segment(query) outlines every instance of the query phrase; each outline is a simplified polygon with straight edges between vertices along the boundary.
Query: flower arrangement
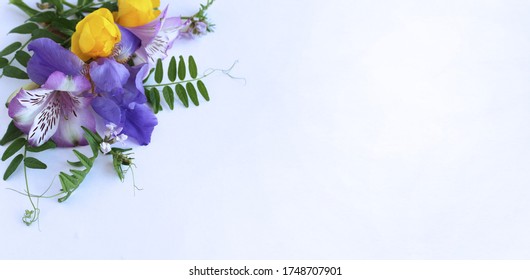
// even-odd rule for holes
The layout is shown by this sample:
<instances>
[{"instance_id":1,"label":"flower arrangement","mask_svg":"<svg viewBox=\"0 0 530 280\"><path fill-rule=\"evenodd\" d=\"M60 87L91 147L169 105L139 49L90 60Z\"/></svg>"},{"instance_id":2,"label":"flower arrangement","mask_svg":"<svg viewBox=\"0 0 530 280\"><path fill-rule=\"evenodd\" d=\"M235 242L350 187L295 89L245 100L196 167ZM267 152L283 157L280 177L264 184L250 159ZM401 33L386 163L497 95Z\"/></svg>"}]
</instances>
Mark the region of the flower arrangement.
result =
<instances>
[{"instance_id":1,"label":"flower arrangement","mask_svg":"<svg viewBox=\"0 0 530 280\"><path fill-rule=\"evenodd\" d=\"M131 148L112 147L117 142L136 143L140 145L148 145L158 120L155 114L162 110L162 96L169 108L173 111L176 96L185 107L199 104L198 92L207 102L210 96L202 80L214 71L199 75L194 57L170 57L167 70L162 62L176 40L193 38L212 32L214 25L209 22L206 12L215 0L209 0L192 16L169 17L167 7L161 10L159 0L78 0L75 5L65 0L41 0L34 9L21 0L9 1L30 17L27 22L13 29L10 33L27 34L31 37L25 42L14 42L0 51L1 77L7 77L32 80L29 84L13 93L7 100L8 115L12 119L0 143L7 146L2 156L2 162L11 159L2 179L6 180L18 169L23 169L26 185L24 191L16 191L29 197L32 209L26 210L22 220L28 226L38 220L40 210L34 200L45 196L31 194L27 178L28 169L44 169L48 166L36 157L41 151L61 147L90 146L91 154L87 155L73 148L76 160L67 162L73 168L58 175L61 187L58 193L49 197L58 197L59 203L67 200L82 183L101 154L111 158L115 172L123 182L125 174L134 164ZM170 81L163 84L164 76Z\"/></svg>"}]
</instances>

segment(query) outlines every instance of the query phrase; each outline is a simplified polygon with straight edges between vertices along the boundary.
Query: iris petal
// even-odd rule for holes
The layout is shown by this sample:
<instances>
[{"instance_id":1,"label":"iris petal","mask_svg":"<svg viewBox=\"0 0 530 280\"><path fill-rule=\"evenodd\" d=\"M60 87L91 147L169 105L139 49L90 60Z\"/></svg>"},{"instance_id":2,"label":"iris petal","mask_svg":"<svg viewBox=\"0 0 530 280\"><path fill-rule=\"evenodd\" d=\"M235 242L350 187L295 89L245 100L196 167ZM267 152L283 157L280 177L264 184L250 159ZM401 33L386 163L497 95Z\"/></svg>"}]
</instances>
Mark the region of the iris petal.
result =
<instances>
[{"instance_id":1,"label":"iris petal","mask_svg":"<svg viewBox=\"0 0 530 280\"><path fill-rule=\"evenodd\" d=\"M67 75L74 76L80 75L83 68L84 62L71 52L65 49L55 42L47 38L40 38L32 41L28 46L28 50L35 52L28 62L27 73L31 80L40 85L44 84L52 73L59 71Z\"/></svg>"},{"instance_id":2,"label":"iris petal","mask_svg":"<svg viewBox=\"0 0 530 280\"><path fill-rule=\"evenodd\" d=\"M123 133L137 140L140 145L148 145L151 140L151 136L155 126L158 124L158 121L152 110L145 104L135 104L132 109L126 110L125 121L123 128Z\"/></svg>"},{"instance_id":3,"label":"iris petal","mask_svg":"<svg viewBox=\"0 0 530 280\"><path fill-rule=\"evenodd\" d=\"M101 58L90 63L90 75L96 87L98 92L109 92L116 88L121 88L127 81L130 75L126 67L112 59Z\"/></svg>"}]
</instances>

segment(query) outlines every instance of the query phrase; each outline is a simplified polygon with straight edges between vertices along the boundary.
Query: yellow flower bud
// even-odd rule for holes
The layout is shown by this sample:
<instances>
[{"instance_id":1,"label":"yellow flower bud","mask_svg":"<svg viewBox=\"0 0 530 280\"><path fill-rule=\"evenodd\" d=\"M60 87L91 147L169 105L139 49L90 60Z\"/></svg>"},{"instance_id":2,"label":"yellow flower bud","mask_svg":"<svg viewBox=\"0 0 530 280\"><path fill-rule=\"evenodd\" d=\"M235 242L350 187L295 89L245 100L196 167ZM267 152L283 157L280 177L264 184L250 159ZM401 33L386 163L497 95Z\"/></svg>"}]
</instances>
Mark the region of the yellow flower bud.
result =
<instances>
[{"instance_id":1,"label":"yellow flower bud","mask_svg":"<svg viewBox=\"0 0 530 280\"><path fill-rule=\"evenodd\" d=\"M84 61L91 59L89 58L107 57L112 54L115 44L121 41L121 33L118 27L115 23L111 12L105 8L101 8L88 15L76 25L76 30L72 36L71 51Z\"/></svg>"},{"instance_id":2,"label":"yellow flower bud","mask_svg":"<svg viewBox=\"0 0 530 280\"><path fill-rule=\"evenodd\" d=\"M160 0L118 0L118 12L114 14L116 22L122 26L127 27L135 27L147 24L159 16L160 12L158 8L160 4Z\"/></svg>"}]
</instances>

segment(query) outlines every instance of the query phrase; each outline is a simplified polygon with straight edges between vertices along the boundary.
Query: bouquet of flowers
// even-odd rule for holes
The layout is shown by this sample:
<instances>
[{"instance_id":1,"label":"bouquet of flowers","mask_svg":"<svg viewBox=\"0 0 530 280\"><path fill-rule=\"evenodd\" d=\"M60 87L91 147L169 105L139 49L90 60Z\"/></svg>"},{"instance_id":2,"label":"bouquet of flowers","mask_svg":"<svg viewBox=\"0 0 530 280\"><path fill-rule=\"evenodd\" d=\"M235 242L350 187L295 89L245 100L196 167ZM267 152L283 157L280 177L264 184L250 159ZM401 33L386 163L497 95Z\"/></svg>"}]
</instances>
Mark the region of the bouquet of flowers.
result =
<instances>
[{"instance_id":1,"label":"bouquet of flowers","mask_svg":"<svg viewBox=\"0 0 530 280\"><path fill-rule=\"evenodd\" d=\"M176 40L194 38L211 32L213 28L205 13L215 0L208 0L194 15L175 17L167 16L167 7L159 10L160 0L78 0L76 4L63 0L41 0L34 9L21 0L10 0L11 4L19 8L29 17L26 23L16 27L9 33L28 34L30 38L25 42L14 42L0 51L1 77L28 79L32 82L10 95L6 104L11 122L1 140L0 145L8 145L2 156L2 162L11 159L2 179L6 180L18 169L23 169L26 185L25 191L17 191L27 196L33 208L25 211L23 222L29 225L38 220L40 210L34 200L43 196L31 194L26 174L28 169L45 169L47 165L35 157L39 152L59 147L91 146L91 154L85 154L73 148L76 160L67 162L73 168L58 175L61 187L60 192L52 196L63 202L80 186L100 155L107 155L118 177L123 181L125 173L134 165L131 148L113 147L114 143L128 140L141 145L149 145L154 128L158 122L155 114L162 109L162 96L170 109L174 109L175 95L185 107L199 104L198 92L207 102L210 96L202 79L214 71L199 75L194 57L169 57L169 66L165 67L161 61L168 58L167 52Z\"/></svg>"}]
</instances>

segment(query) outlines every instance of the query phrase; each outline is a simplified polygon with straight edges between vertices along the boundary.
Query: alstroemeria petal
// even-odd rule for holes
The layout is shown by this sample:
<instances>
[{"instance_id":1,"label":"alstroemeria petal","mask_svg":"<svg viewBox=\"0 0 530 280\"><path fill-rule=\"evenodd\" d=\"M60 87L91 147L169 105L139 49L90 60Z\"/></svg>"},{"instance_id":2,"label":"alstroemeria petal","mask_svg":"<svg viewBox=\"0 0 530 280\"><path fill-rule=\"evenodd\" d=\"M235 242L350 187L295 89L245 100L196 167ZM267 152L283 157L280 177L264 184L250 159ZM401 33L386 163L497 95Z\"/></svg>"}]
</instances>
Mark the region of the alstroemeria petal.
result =
<instances>
[{"instance_id":1,"label":"alstroemeria petal","mask_svg":"<svg viewBox=\"0 0 530 280\"><path fill-rule=\"evenodd\" d=\"M40 111L42 111L49 101L49 98L53 91L53 90L39 88L32 90L27 90L21 89L9 104L8 111L9 116L13 119L16 126L26 134L30 131L30 129L33 124L35 118Z\"/></svg>"},{"instance_id":2,"label":"alstroemeria petal","mask_svg":"<svg viewBox=\"0 0 530 280\"><path fill-rule=\"evenodd\" d=\"M55 42L47 38L40 38L32 41L28 46L28 50L35 52L28 62L27 73L31 80L40 85L46 82L49 76L56 71L59 71L67 75L74 76L79 75L83 69L84 62L71 52L65 49Z\"/></svg>"},{"instance_id":3,"label":"alstroemeria petal","mask_svg":"<svg viewBox=\"0 0 530 280\"><path fill-rule=\"evenodd\" d=\"M116 124L120 124L122 116L121 115L121 110L119 106L115 102L113 99L106 97L96 97L92 102L92 107L96 113L109 122Z\"/></svg>"},{"instance_id":4,"label":"alstroemeria petal","mask_svg":"<svg viewBox=\"0 0 530 280\"><path fill-rule=\"evenodd\" d=\"M129 77L129 73L126 67L112 59L101 58L90 63L90 75L95 85L98 92L109 92L116 88L121 88L127 81Z\"/></svg>"},{"instance_id":5,"label":"alstroemeria petal","mask_svg":"<svg viewBox=\"0 0 530 280\"><path fill-rule=\"evenodd\" d=\"M123 128L123 133L137 140L140 145L146 145L150 143L151 139L151 135L155 127L158 123L158 121L152 110L145 104L131 104L133 108L126 110L125 122Z\"/></svg>"},{"instance_id":6,"label":"alstroemeria petal","mask_svg":"<svg viewBox=\"0 0 530 280\"><path fill-rule=\"evenodd\" d=\"M30 129L28 133L28 143L33 146L39 146L48 141L56 132L58 127L61 114L61 100L57 97L61 94L56 92L52 92L46 105L36 116Z\"/></svg>"},{"instance_id":7,"label":"alstroemeria petal","mask_svg":"<svg viewBox=\"0 0 530 280\"><path fill-rule=\"evenodd\" d=\"M173 42L178 36L178 30L181 24L180 23L179 18L166 18L167 6L156 19L145 25L128 29L132 32L142 41L142 46L138 49L137 54L138 56L135 62L140 63L146 63L154 64L158 58L163 58L167 57L167 50L172 46Z\"/></svg>"},{"instance_id":8,"label":"alstroemeria petal","mask_svg":"<svg viewBox=\"0 0 530 280\"><path fill-rule=\"evenodd\" d=\"M59 147L71 147L79 145L87 145L88 143L84 137L84 132L81 127L81 125L94 132L96 128L96 124L92 109L90 107L90 99L88 98L73 96L67 94L63 94L57 99L60 99L62 104L70 104L72 105L62 109L63 114L60 119L60 123L56 132L51 138Z\"/></svg>"},{"instance_id":9,"label":"alstroemeria petal","mask_svg":"<svg viewBox=\"0 0 530 280\"><path fill-rule=\"evenodd\" d=\"M46 82L42 86L43 88L56 90L69 92L74 93L78 93L90 90L91 88L90 82L82 75L73 76L75 77L64 75L66 74L56 71L50 75Z\"/></svg>"},{"instance_id":10,"label":"alstroemeria petal","mask_svg":"<svg viewBox=\"0 0 530 280\"><path fill-rule=\"evenodd\" d=\"M126 63L129 59L134 53L141 45L141 40L130 31L127 29L118 25L119 29L120 29L122 38L120 42L117 46L118 52L115 56L116 60L121 63Z\"/></svg>"}]
</instances>

